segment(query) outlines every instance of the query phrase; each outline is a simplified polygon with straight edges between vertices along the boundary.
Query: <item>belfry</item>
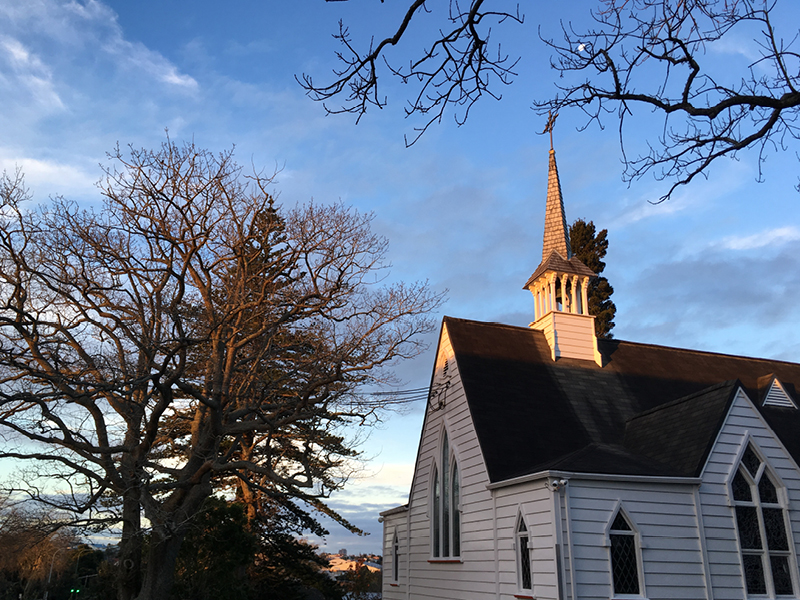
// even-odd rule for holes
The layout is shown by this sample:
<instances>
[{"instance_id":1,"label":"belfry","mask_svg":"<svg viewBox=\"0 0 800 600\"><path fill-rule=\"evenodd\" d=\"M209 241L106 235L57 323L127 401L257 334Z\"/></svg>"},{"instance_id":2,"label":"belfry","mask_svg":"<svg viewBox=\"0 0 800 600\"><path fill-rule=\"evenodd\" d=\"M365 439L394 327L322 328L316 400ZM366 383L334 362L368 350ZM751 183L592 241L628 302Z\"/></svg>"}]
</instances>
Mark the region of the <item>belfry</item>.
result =
<instances>
[{"instance_id":1,"label":"belfry","mask_svg":"<svg viewBox=\"0 0 800 600\"><path fill-rule=\"evenodd\" d=\"M549 165L542 258L541 262L523 287L532 293L534 300L534 321L529 325L533 329L543 331L550 346L552 359L568 358L592 360L602 367L602 357L598 350L594 323L595 317L588 313L588 284L597 275L573 255L570 246L566 217L554 150L552 146L552 128L555 117L551 117L545 130L551 132L551 148L549 152Z\"/></svg>"}]
</instances>

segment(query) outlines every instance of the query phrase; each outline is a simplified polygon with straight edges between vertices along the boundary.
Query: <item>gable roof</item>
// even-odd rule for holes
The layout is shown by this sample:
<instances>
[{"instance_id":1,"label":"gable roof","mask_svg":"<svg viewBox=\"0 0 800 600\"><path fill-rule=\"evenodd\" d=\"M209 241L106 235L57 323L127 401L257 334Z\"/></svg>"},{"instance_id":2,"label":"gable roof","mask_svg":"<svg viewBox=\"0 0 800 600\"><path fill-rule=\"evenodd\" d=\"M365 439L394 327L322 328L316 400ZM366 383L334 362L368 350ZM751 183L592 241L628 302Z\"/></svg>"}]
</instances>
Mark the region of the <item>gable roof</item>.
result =
<instances>
[{"instance_id":1,"label":"gable roof","mask_svg":"<svg viewBox=\"0 0 800 600\"><path fill-rule=\"evenodd\" d=\"M551 351L542 332L524 328L444 317L491 483L551 469L590 473L694 477L700 473L717 433L739 386L752 398L759 398L759 378L771 373L789 386L800 382L800 364L749 358L614 340L598 340L598 346L605 359L603 368L592 362L569 359L551 360ZM800 464L800 410L769 405L756 407Z\"/></svg>"}]
</instances>

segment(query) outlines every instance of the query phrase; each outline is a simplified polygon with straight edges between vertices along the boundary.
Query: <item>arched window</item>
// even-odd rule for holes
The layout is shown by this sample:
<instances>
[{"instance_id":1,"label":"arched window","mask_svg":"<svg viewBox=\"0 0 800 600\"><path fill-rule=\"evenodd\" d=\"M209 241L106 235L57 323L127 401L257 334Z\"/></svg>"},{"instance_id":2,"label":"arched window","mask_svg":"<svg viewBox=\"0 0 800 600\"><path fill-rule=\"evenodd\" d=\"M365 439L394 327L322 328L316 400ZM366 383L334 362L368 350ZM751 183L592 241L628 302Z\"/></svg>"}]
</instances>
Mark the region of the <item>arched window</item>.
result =
<instances>
[{"instance_id":1,"label":"arched window","mask_svg":"<svg viewBox=\"0 0 800 600\"><path fill-rule=\"evenodd\" d=\"M610 546L610 558L614 596L629 595L642 595L640 580L640 559L637 535L630 521L620 508L612 521L608 531Z\"/></svg>"},{"instance_id":2,"label":"arched window","mask_svg":"<svg viewBox=\"0 0 800 600\"><path fill-rule=\"evenodd\" d=\"M518 519L518 524L516 530L518 583L520 590L532 590L532 580L530 554L529 537L528 530L521 514Z\"/></svg>"},{"instance_id":3,"label":"arched window","mask_svg":"<svg viewBox=\"0 0 800 600\"><path fill-rule=\"evenodd\" d=\"M778 481L752 444L748 443L731 482L731 493L733 500L746 590L748 595L766 595L770 597L789 595L795 595L792 568L793 559L787 534L787 515Z\"/></svg>"},{"instance_id":4,"label":"arched window","mask_svg":"<svg viewBox=\"0 0 800 600\"><path fill-rule=\"evenodd\" d=\"M460 481L457 465L450 449L446 432L443 439L440 461L441 469L434 468L432 504L432 556L445 558L460 556Z\"/></svg>"},{"instance_id":5,"label":"arched window","mask_svg":"<svg viewBox=\"0 0 800 600\"><path fill-rule=\"evenodd\" d=\"M432 553L434 557L440 557L441 547L440 549L441 529L441 497L440 480L438 470L434 468L432 515L433 519L432 528Z\"/></svg>"},{"instance_id":6,"label":"arched window","mask_svg":"<svg viewBox=\"0 0 800 600\"><path fill-rule=\"evenodd\" d=\"M399 580L399 542L398 537L396 531L393 536L392 549L392 579L396 584Z\"/></svg>"}]
</instances>

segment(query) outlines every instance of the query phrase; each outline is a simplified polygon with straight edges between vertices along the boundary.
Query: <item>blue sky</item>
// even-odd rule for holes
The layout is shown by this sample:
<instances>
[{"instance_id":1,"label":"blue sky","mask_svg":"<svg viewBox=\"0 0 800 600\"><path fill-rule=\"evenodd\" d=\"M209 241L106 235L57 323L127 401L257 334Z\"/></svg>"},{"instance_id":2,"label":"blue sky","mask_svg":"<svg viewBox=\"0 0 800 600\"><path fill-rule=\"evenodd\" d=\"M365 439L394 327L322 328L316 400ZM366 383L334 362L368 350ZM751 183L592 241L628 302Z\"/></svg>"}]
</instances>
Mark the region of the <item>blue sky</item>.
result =
<instances>
[{"instance_id":1,"label":"blue sky","mask_svg":"<svg viewBox=\"0 0 800 600\"><path fill-rule=\"evenodd\" d=\"M591 1L531 10L524 25L495 28L508 53L523 55L514 84L502 89L503 100L481 100L465 126L457 127L449 115L409 149L402 140L419 122L403 119L404 87L386 79L387 109L370 111L356 127L351 116L326 116L321 106L306 98L293 77L305 72L326 81L335 63L337 20L344 19L358 42L390 32L404 3L372 0L283 2L121 1L0 0L0 169L22 168L36 200L59 194L86 204L98 202L99 165L116 144L154 148L164 140L165 127L173 140L194 140L198 146L220 151L235 145L239 163L280 169L275 189L282 204L338 201L375 214L374 229L389 238L394 279L428 281L435 290L450 290L440 314L525 326L532 320L532 300L521 287L540 260L549 141L539 133L545 124L531 109L531 100L552 96L554 77L536 28L554 36L559 19L585 21ZM708 176L679 191L666 203L653 205L666 186L648 177L629 186L622 182L618 132L612 119L606 128L577 131L581 116L563 111L557 122L555 143L568 221L581 216L610 231L606 274L615 289L616 338L794 361L800 360L800 217L796 146L769 155L759 184L755 152L715 165ZM362 477L332 499L332 504L373 535L361 539L334 528L325 542L330 550L380 551L378 511L405 501L415 455L423 405L388 417L363 445L368 460ZM724 76L736 78L758 51L744 32L704 57ZM625 135L633 150L659 131L660 121L647 111L638 111ZM408 389L428 385L434 349L399 369ZM781 23L798 23L799 6L783 1ZM425 30L413 29L409 47ZM395 55L400 61L410 57L402 48Z\"/></svg>"}]
</instances>

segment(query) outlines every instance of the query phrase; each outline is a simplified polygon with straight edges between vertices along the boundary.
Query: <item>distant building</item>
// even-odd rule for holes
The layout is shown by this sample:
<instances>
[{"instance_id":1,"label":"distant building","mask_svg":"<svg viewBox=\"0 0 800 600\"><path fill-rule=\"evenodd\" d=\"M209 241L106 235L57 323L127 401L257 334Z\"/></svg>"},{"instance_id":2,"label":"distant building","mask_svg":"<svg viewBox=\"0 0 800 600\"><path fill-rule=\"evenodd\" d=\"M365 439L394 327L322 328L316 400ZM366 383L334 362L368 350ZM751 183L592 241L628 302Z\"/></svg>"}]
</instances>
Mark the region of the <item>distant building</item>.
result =
<instances>
[{"instance_id":1,"label":"distant building","mask_svg":"<svg viewBox=\"0 0 800 600\"><path fill-rule=\"evenodd\" d=\"M571 255L555 156L551 149L542 262L524 285L534 296L534 322L526 328L447 317L443 320L408 505L384 512L384 600L435 598L459 600L530 598L560 600L627 598L731 600L800 597L797 544L800 540L800 420L797 392L800 379L799 364L595 338L592 316L587 314L587 284L594 274ZM680 286L680 281L663 281L663 286Z\"/></svg>"},{"instance_id":2,"label":"distant building","mask_svg":"<svg viewBox=\"0 0 800 600\"><path fill-rule=\"evenodd\" d=\"M328 555L327 557L330 564L329 571L335 574L354 569L359 562L358 558L343 557L339 555ZM372 572L380 571L382 566L373 560L362 560L361 562L366 568Z\"/></svg>"}]
</instances>

